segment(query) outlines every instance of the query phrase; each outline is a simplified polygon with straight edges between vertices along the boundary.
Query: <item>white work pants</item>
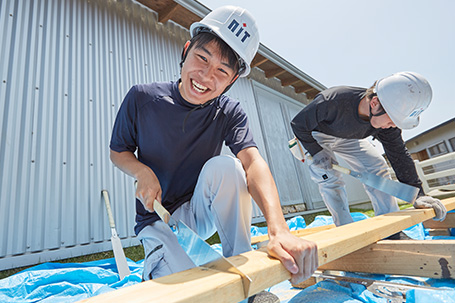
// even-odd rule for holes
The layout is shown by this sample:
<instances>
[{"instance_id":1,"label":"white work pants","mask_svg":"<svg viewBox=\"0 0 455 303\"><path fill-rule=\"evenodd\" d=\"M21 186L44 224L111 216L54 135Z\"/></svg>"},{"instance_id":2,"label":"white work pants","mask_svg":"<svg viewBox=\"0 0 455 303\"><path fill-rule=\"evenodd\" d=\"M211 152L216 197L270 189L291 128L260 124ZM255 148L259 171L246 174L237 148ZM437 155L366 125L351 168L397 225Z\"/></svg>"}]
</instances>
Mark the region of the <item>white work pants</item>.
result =
<instances>
[{"instance_id":1,"label":"white work pants","mask_svg":"<svg viewBox=\"0 0 455 303\"><path fill-rule=\"evenodd\" d=\"M356 171L372 173L390 179L390 175L387 170L388 166L382 156L367 139L349 139L339 138L318 132L312 132L313 136L322 147L332 154L333 158L339 157L346 161L351 168ZM318 185L322 197L325 204L332 215L335 225L338 226L354 222L350 213L345 184L342 174L334 170L325 170L315 166L310 159L308 160L311 177ZM394 197L368 186L363 185L371 201L376 216L379 215L400 210Z\"/></svg>"},{"instance_id":2,"label":"white work pants","mask_svg":"<svg viewBox=\"0 0 455 303\"><path fill-rule=\"evenodd\" d=\"M245 172L239 160L229 156L218 156L209 160L201 170L193 196L190 201L184 204L175 211L172 216L188 225L191 229L199 234L205 240L218 231L223 249L223 255L227 257L235 255L251 250L251 236L250 232L252 211L252 201L247 189ZM144 247L145 254L143 280L153 279L195 267L194 263L190 259L179 244L175 235L163 221L159 220L141 230L138 236Z\"/></svg>"}]
</instances>

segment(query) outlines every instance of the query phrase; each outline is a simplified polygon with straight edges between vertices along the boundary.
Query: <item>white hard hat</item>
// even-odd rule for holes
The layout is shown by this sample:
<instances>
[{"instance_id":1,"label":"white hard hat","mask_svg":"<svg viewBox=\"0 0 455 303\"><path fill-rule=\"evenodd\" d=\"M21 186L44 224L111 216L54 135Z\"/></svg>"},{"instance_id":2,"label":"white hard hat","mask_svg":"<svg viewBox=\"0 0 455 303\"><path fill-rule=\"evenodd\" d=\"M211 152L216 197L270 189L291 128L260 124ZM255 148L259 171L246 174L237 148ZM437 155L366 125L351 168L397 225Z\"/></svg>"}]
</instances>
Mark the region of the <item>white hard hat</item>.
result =
<instances>
[{"instance_id":1,"label":"white hard hat","mask_svg":"<svg viewBox=\"0 0 455 303\"><path fill-rule=\"evenodd\" d=\"M244 77L248 75L250 71L250 65L259 47L259 33L254 19L248 11L242 8L233 6L223 6L212 11L199 22L196 22L191 25L190 30L191 37L197 35L201 29L208 29L212 31L231 47L240 58L245 66L245 68L239 75L240 77Z\"/></svg>"},{"instance_id":2,"label":"white hard hat","mask_svg":"<svg viewBox=\"0 0 455 303\"><path fill-rule=\"evenodd\" d=\"M432 97L432 90L430 85L426 79L419 74L412 72L400 72L377 81L374 91L384 109L391 119L394 124L399 128L404 129L411 129L415 127L419 124L419 116L430 104Z\"/></svg>"}]
</instances>

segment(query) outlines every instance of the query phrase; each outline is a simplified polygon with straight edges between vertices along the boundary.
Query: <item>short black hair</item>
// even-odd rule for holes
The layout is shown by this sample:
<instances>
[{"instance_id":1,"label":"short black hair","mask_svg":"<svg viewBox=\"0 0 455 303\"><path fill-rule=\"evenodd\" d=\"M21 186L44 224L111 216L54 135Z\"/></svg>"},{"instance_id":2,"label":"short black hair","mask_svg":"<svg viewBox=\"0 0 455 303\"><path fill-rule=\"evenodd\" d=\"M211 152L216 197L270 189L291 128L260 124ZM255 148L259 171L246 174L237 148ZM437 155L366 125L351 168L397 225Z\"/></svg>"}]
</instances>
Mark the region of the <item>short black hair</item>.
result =
<instances>
[{"instance_id":1,"label":"short black hair","mask_svg":"<svg viewBox=\"0 0 455 303\"><path fill-rule=\"evenodd\" d=\"M231 47L219 37L213 33L206 31L201 31L190 40L191 44L190 43L190 48L194 46L197 49L199 49L205 45L210 44L208 43L214 42L216 46L218 46L222 58L226 58L229 64L232 68L236 75L239 71L240 66L239 57ZM190 50L188 48L187 52Z\"/></svg>"}]
</instances>

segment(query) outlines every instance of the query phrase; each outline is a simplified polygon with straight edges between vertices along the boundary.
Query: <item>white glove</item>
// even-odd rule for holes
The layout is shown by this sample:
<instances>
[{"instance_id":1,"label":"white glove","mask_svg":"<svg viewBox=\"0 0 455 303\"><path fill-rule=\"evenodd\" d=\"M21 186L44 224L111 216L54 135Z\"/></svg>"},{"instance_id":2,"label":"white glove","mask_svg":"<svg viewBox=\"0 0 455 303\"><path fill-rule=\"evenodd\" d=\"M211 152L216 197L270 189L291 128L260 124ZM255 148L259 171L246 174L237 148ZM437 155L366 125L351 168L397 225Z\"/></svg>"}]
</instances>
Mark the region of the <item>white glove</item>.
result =
<instances>
[{"instance_id":1,"label":"white glove","mask_svg":"<svg viewBox=\"0 0 455 303\"><path fill-rule=\"evenodd\" d=\"M434 220L442 221L446 218L447 211L445 207L441 202L439 199L434 198L430 196L421 196L417 198L417 200L413 203L414 208L418 209L429 208L433 208L436 214Z\"/></svg>"},{"instance_id":2,"label":"white glove","mask_svg":"<svg viewBox=\"0 0 455 303\"><path fill-rule=\"evenodd\" d=\"M323 149L317 153L313 156L313 164L318 167L322 169L327 170L333 169L333 164L338 164L338 163L327 150Z\"/></svg>"}]
</instances>

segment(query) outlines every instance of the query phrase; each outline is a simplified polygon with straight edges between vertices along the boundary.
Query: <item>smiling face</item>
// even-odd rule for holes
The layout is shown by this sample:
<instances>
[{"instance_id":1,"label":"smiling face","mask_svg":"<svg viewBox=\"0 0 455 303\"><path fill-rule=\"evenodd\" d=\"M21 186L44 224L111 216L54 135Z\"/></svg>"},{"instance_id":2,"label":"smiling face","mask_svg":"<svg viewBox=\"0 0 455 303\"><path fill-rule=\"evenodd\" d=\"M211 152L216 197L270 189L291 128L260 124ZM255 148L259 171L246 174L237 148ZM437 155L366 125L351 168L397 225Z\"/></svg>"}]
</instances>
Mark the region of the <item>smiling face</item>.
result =
<instances>
[{"instance_id":1,"label":"smiling face","mask_svg":"<svg viewBox=\"0 0 455 303\"><path fill-rule=\"evenodd\" d=\"M181 71L181 81L179 85L179 90L183 98L190 103L195 104L202 104L222 94L228 85L234 81L237 73L234 68L229 62L228 58L222 55L219 45L213 41L202 45L196 45L188 49L188 45L184 46L188 52Z\"/></svg>"}]
</instances>

